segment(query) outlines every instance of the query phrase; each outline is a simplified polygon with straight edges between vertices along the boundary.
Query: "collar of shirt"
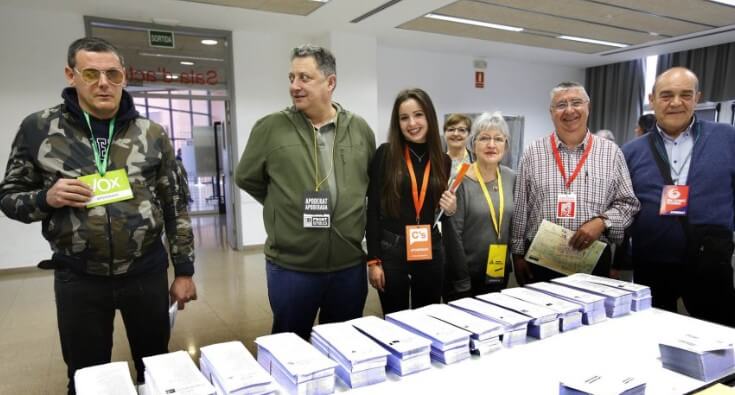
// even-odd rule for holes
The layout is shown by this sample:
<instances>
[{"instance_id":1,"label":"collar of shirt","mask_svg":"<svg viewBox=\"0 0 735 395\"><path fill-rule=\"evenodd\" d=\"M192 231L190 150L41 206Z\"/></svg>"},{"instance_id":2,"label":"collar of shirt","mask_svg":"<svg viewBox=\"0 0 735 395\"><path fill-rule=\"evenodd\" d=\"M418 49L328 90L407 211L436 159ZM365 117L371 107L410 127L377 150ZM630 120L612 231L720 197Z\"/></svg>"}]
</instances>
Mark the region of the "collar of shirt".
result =
<instances>
[{"instance_id":1,"label":"collar of shirt","mask_svg":"<svg viewBox=\"0 0 735 395\"><path fill-rule=\"evenodd\" d=\"M659 134L665 141L672 142L679 142L688 138L691 138L692 130L695 120L694 116L689 125L684 131L684 132L680 134L675 138L673 138L666 133L657 123L656 127Z\"/></svg>"},{"instance_id":2,"label":"collar of shirt","mask_svg":"<svg viewBox=\"0 0 735 395\"><path fill-rule=\"evenodd\" d=\"M554 131L555 138L557 142L557 148L567 149L572 151L577 150L584 150L586 146L589 142L592 136L588 128L585 134L585 136L581 143L575 147L569 149L561 139L558 134L558 132Z\"/></svg>"}]
</instances>

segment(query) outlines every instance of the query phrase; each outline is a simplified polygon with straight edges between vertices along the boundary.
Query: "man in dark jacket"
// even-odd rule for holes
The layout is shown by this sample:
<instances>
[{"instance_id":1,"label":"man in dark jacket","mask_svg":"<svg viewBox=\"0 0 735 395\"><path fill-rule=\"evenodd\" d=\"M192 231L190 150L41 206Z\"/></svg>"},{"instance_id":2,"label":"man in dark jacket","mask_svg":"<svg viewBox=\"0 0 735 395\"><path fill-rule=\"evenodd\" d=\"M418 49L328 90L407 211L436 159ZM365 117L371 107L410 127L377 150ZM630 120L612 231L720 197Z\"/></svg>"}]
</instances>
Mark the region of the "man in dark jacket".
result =
<instances>
[{"instance_id":1,"label":"man in dark jacket","mask_svg":"<svg viewBox=\"0 0 735 395\"><path fill-rule=\"evenodd\" d=\"M735 327L735 294L731 261L733 250L733 222L735 218L735 128L726 124L697 120L693 112L700 95L697 76L687 68L675 67L659 75L649 98L656 115L656 126L647 133L625 145L623 150L631 175L634 191L643 206L630 229L635 282L651 286L654 306L676 312L677 300L681 297L688 312L695 317Z\"/></svg>"},{"instance_id":2,"label":"man in dark jacket","mask_svg":"<svg viewBox=\"0 0 735 395\"><path fill-rule=\"evenodd\" d=\"M168 315L169 300L177 302L180 309L190 300L196 299L196 289L192 279L194 254L192 229L182 191L182 180L177 176L175 156L170 142L162 127L140 116L135 109L132 98L125 90L125 71L118 50L106 41L94 38L81 38L70 45L65 72L69 85L62 93L63 104L30 115L24 119L14 141L4 178L0 184L0 208L10 218L26 223L42 221L43 233L54 253L50 265L55 268L55 296L62 354L68 367L69 393L74 393L73 377L76 369L109 362L111 357L113 322L116 309L121 311L137 372L138 382L144 382L144 368L140 358L166 352L170 334ZM162 242L164 228L176 276L169 290L167 276L169 256Z\"/></svg>"}]
</instances>

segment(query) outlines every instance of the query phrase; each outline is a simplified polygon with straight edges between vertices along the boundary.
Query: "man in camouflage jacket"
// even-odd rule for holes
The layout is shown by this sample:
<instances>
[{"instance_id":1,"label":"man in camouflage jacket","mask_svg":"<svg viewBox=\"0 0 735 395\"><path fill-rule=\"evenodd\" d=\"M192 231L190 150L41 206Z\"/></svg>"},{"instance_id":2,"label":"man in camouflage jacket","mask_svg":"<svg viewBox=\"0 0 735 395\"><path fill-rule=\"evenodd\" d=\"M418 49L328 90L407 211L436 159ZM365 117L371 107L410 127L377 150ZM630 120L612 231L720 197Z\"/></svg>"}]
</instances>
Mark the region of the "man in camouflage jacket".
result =
<instances>
[{"instance_id":1,"label":"man in camouflage jacket","mask_svg":"<svg viewBox=\"0 0 735 395\"><path fill-rule=\"evenodd\" d=\"M124 89L125 75L121 57L115 47L103 40L83 37L70 45L65 73L70 87L63 90L63 104L29 115L22 123L12 147L4 178L0 184L0 208L10 218L26 223L42 221L44 234L54 254L50 262L55 271L55 291L59 331L63 357L68 367L69 393L74 393L73 375L78 368L110 362L115 310L121 311L138 375L138 381L143 383L142 357L166 352L170 334L168 308L170 301L176 301L180 310L185 303L196 298L196 289L192 279L194 254L192 229L182 191L184 181L179 174L171 143L162 127L139 115L134 106L132 98ZM123 169L127 175L133 195L132 199L86 208L93 190L77 177ZM169 256L162 242L164 229L176 277L169 290L167 275Z\"/></svg>"}]
</instances>

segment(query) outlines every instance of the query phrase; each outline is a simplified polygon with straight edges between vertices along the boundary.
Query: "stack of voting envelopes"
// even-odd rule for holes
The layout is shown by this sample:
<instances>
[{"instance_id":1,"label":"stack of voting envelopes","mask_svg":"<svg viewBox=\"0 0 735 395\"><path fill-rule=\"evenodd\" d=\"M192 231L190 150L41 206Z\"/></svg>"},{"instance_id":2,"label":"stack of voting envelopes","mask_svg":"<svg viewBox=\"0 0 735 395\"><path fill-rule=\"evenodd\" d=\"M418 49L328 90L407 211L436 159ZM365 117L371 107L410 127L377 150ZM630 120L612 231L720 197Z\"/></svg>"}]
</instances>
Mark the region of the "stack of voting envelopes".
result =
<instances>
[{"instance_id":1,"label":"stack of voting envelopes","mask_svg":"<svg viewBox=\"0 0 735 395\"><path fill-rule=\"evenodd\" d=\"M348 323L331 323L315 326L312 331L311 343L321 352L338 363L336 370L338 377L351 388L374 384L386 380L386 369L388 352L372 340L360 332Z\"/></svg>"},{"instance_id":2,"label":"stack of voting envelopes","mask_svg":"<svg viewBox=\"0 0 735 395\"><path fill-rule=\"evenodd\" d=\"M508 295L496 292L477 296L478 299L501 307L515 312L531 318L531 320L528 325L528 334L534 338L543 339L559 333L559 315L556 311L515 298Z\"/></svg>"},{"instance_id":3,"label":"stack of voting envelopes","mask_svg":"<svg viewBox=\"0 0 735 395\"><path fill-rule=\"evenodd\" d=\"M633 294L631 308L634 311L640 311L651 308L652 299L650 287L640 284L603 277L581 273L568 276L573 279L579 279L581 280L604 285L632 292Z\"/></svg>"},{"instance_id":4,"label":"stack of voting envelopes","mask_svg":"<svg viewBox=\"0 0 735 395\"><path fill-rule=\"evenodd\" d=\"M585 376L578 375L562 381L559 388L559 395L641 395L645 393L646 386L646 382L640 378L631 376L609 375L592 374Z\"/></svg>"},{"instance_id":5,"label":"stack of voting envelopes","mask_svg":"<svg viewBox=\"0 0 735 395\"><path fill-rule=\"evenodd\" d=\"M152 395L184 394L189 395L215 395L217 390L209 383L202 373L198 370L188 353L181 351L165 354L142 358L145 368L146 394Z\"/></svg>"},{"instance_id":6,"label":"stack of voting envelopes","mask_svg":"<svg viewBox=\"0 0 735 395\"><path fill-rule=\"evenodd\" d=\"M231 341L207 346L201 348L200 369L206 378L214 385L218 395L262 395L275 392L275 386L272 382L272 378L256 361L240 341Z\"/></svg>"},{"instance_id":7,"label":"stack of voting envelopes","mask_svg":"<svg viewBox=\"0 0 735 395\"><path fill-rule=\"evenodd\" d=\"M77 370L74 375L75 390L77 395L91 395L108 394L131 395L138 395L131 379L130 373L127 362L112 362L106 364L93 366Z\"/></svg>"},{"instance_id":8,"label":"stack of voting envelopes","mask_svg":"<svg viewBox=\"0 0 735 395\"><path fill-rule=\"evenodd\" d=\"M500 338L503 332L503 327L499 323L483 319L459 309L450 306L445 304L433 304L416 310L464 330L470 333L470 351L475 354L483 355L499 349L501 346Z\"/></svg>"},{"instance_id":9,"label":"stack of voting envelopes","mask_svg":"<svg viewBox=\"0 0 735 395\"><path fill-rule=\"evenodd\" d=\"M711 381L721 377L735 368L735 357L733 353L733 343L727 342L709 337L705 338L692 334L685 334L662 341L659 345L663 367L703 381Z\"/></svg>"},{"instance_id":10,"label":"stack of voting envelopes","mask_svg":"<svg viewBox=\"0 0 735 395\"><path fill-rule=\"evenodd\" d=\"M388 368L400 376L403 376L431 368L430 352L431 348L431 341L423 337L419 336L396 325L373 316L367 316L347 322L376 342L388 351Z\"/></svg>"},{"instance_id":11,"label":"stack of voting envelopes","mask_svg":"<svg viewBox=\"0 0 735 395\"><path fill-rule=\"evenodd\" d=\"M507 348L518 344L524 344L526 341L528 324L531 320L531 318L483 301L472 298L465 298L449 302L448 304L484 319L499 323L503 328L502 342Z\"/></svg>"},{"instance_id":12,"label":"stack of voting envelopes","mask_svg":"<svg viewBox=\"0 0 735 395\"><path fill-rule=\"evenodd\" d=\"M405 310L386 315L386 321L391 322L405 329L428 339L431 341L431 358L445 364L451 364L469 358L470 354L469 344L470 340L470 333L437 319L414 310Z\"/></svg>"},{"instance_id":13,"label":"stack of voting envelopes","mask_svg":"<svg viewBox=\"0 0 735 395\"><path fill-rule=\"evenodd\" d=\"M568 277L551 279L554 282L569 287L600 295L605 297L605 310L608 317L613 318L625 315L630 313L633 293L632 292L599 284Z\"/></svg>"},{"instance_id":14,"label":"stack of voting envelopes","mask_svg":"<svg viewBox=\"0 0 735 395\"><path fill-rule=\"evenodd\" d=\"M580 305L582 309L582 322L586 325L592 325L606 320L607 318L605 311L605 297L595 294L547 282L536 282L538 283L527 284L526 288L538 291Z\"/></svg>"},{"instance_id":15,"label":"stack of voting envelopes","mask_svg":"<svg viewBox=\"0 0 735 395\"><path fill-rule=\"evenodd\" d=\"M289 332L258 337L255 341L258 347L257 352L257 360L289 394L308 395L322 395L334 393L335 384L335 368L337 364L317 350L310 344L295 334Z\"/></svg>"},{"instance_id":16,"label":"stack of voting envelopes","mask_svg":"<svg viewBox=\"0 0 735 395\"><path fill-rule=\"evenodd\" d=\"M563 299L546 294L541 292L526 288L517 287L515 288L509 288L501 291L501 293L536 305L545 307L558 313L560 317L559 324L559 331L564 332L577 328L582 325L582 309L581 305L567 301Z\"/></svg>"}]
</instances>

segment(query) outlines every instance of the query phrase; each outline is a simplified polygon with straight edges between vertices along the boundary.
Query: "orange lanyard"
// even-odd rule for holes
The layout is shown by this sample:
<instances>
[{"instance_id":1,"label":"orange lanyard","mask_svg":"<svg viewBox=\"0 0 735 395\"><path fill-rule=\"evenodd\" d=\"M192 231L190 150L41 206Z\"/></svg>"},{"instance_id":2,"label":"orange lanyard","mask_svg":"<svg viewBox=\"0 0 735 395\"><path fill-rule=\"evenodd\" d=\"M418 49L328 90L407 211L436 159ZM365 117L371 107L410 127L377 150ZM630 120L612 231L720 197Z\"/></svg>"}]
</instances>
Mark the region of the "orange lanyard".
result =
<instances>
[{"instance_id":1,"label":"orange lanyard","mask_svg":"<svg viewBox=\"0 0 735 395\"><path fill-rule=\"evenodd\" d=\"M557 145L554 133L552 133L551 138L551 144L555 159L557 165L561 174L565 184L565 188L568 190L573 182L576 178L581 170L588 157L592 147L593 143L593 139L590 135L589 141L578 163L571 176L567 179L566 171L562 162L560 154Z\"/></svg>"},{"instance_id":2,"label":"orange lanyard","mask_svg":"<svg viewBox=\"0 0 735 395\"><path fill-rule=\"evenodd\" d=\"M413 165L410 156L408 146L404 145L404 154L411 181L411 187L413 200L416 213L416 223L419 224L420 220L420 214L425 201L428 187L428 183L430 176L431 164L430 160L428 160L424 171L420 195L418 191L418 185Z\"/></svg>"}]
</instances>

